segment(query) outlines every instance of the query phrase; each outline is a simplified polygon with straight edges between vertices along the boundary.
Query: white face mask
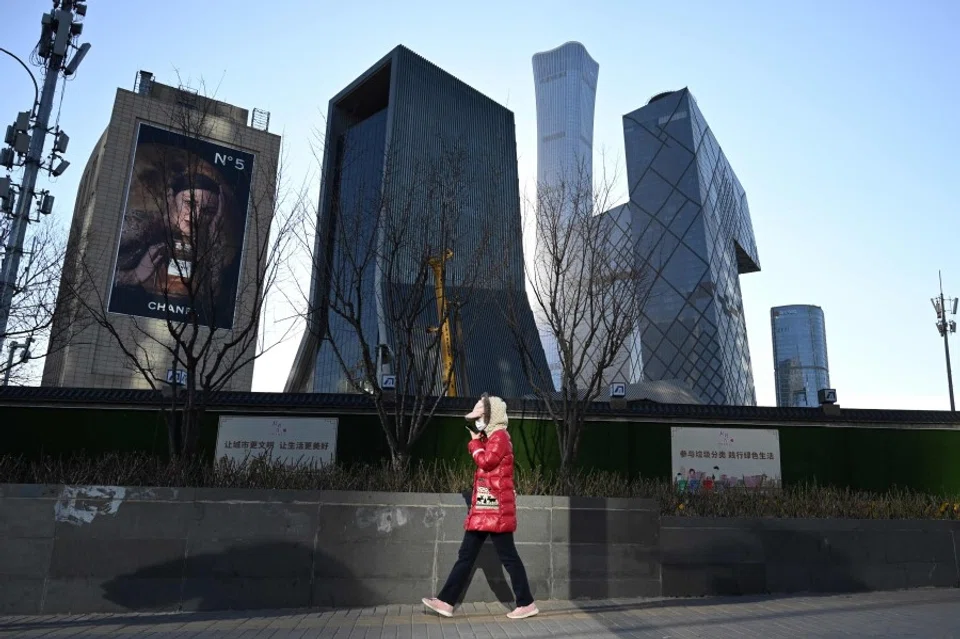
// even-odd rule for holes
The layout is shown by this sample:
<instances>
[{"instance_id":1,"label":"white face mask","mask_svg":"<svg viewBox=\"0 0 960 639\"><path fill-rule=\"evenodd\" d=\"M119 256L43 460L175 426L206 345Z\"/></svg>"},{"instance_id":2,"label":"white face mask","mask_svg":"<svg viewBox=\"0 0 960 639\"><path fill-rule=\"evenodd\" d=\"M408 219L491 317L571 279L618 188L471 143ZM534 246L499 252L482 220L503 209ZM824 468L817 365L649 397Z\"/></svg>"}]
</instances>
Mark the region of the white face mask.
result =
<instances>
[{"instance_id":1,"label":"white face mask","mask_svg":"<svg viewBox=\"0 0 960 639\"><path fill-rule=\"evenodd\" d=\"M476 426L479 431L483 431L486 429L487 425L483 420L482 418L475 421Z\"/></svg>"}]
</instances>

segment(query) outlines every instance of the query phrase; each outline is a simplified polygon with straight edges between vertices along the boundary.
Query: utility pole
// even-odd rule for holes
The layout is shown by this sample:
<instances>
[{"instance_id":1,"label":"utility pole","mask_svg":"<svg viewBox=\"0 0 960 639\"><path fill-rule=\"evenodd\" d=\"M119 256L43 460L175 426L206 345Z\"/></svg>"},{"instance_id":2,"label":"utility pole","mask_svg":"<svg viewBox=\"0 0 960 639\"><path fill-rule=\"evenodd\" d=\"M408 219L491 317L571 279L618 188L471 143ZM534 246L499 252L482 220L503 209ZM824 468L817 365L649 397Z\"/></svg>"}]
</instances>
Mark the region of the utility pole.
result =
<instances>
[{"instance_id":1,"label":"utility pole","mask_svg":"<svg viewBox=\"0 0 960 639\"><path fill-rule=\"evenodd\" d=\"M937 328L944 341L947 376L951 411L955 411L955 403L950 355L948 339L949 335L956 332L956 320L947 320L947 314L953 315L957 314L958 298L944 298L942 282L942 273L938 273L940 280L940 295L936 298L932 298L932 302L937 314Z\"/></svg>"},{"instance_id":2,"label":"utility pole","mask_svg":"<svg viewBox=\"0 0 960 639\"><path fill-rule=\"evenodd\" d=\"M39 194L39 209L41 214L52 213L53 197L46 192L36 193L37 178L41 169L46 168L52 176L60 176L69 164L58 155L66 151L69 137L60 130L50 131L49 126L59 76L72 76L91 46L88 42L78 46L76 42L83 29L82 19L86 12L86 3L74 0L53 0L53 11L43 14L41 21L42 30L36 54L44 60L44 79L41 93L30 111L21 112L13 125L8 127L4 143L10 146L0 149L0 165L9 171L16 165L23 165L22 181L17 189L8 176L0 177L0 212L12 218L0 270L0 353L6 337L13 299L16 290L19 268L33 201ZM53 133L55 140L49 161L45 163L43 155L46 136ZM67 58L72 48L77 50L68 63ZM15 190L20 190L14 207L13 203ZM4 51L22 63L15 55Z\"/></svg>"}]
</instances>

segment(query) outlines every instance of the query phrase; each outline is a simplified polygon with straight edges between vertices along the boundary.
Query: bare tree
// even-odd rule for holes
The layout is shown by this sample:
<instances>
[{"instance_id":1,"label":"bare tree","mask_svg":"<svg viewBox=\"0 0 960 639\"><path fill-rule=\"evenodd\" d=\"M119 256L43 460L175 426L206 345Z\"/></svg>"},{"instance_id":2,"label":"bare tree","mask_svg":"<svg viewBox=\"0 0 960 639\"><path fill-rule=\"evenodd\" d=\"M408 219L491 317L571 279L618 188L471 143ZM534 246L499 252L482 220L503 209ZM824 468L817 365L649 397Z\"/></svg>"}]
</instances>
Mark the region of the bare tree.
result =
<instances>
[{"instance_id":1,"label":"bare tree","mask_svg":"<svg viewBox=\"0 0 960 639\"><path fill-rule=\"evenodd\" d=\"M411 450L433 416L442 397L470 392L464 370L464 344L476 327L478 313L467 312L473 305L483 305L502 256L491 256L489 250L494 244L494 230L487 222L474 185L486 174L474 168L479 158L468 156L462 147L452 145L432 162L414 162L395 153L364 149L344 136L337 142L339 160L323 187L331 192L322 198L321 209L301 237L318 237L313 256L320 294L311 298L306 326L318 343L322 391L363 393L372 400L389 446L394 468L403 473L409 466ZM394 376L395 388L383 388L383 375Z\"/></svg>"},{"instance_id":2,"label":"bare tree","mask_svg":"<svg viewBox=\"0 0 960 639\"><path fill-rule=\"evenodd\" d=\"M537 344L532 344L522 330L515 307L508 310L517 348L520 352L528 380L555 426L560 450L561 473L568 478L577 458L588 405L599 397L616 370L629 365L631 343L650 289L647 274L638 264L634 249L627 206L610 208L617 181L604 170L599 181L593 185L588 171L582 163L571 175L560 176L549 184L539 184L535 199L526 203L527 214L535 217L537 245L534 264L527 272L528 294L541 331L554 343L558 352L561 372L560 389L556 391L551 375L535 366Z\"/></svg>"},{"instance_id":3,"label":"bare tree","mask_svg":"<svg viewBox=\"0 0 960 639\"><path fill-rule=\"evenodd\" d=\"M1 341L7 346L7 352L0 353L0 382L5 384L26 385L36 383L39 377L39 371L36 366L37 361L43 358L35 355L44 352L53 330L52 319L66 247L64 235L51 217L42 217L29 226L26 244L25 264L18 274L7 329ZM10 218L2 217L0 221L0 244L6 246L11 224Z\"/></svg>"},{"instance_id":4,"label":"bare tree","mask_svg":"<svg viewBox=\"0 0 960 639\"><path fill-rule=\"evenodd\" d=\"M302 204L296 197L288 199L281 169L266 152L256 157L243 151L242 138L225 147L209 142L227 128L241 136L243 127L217 124L222 103L185 92L167 115L172 127L138 144L115 267L104 279L103 254L81 250L71 257L74 265L66 286L74 314L90 317L122 354L128 367L152 389L164 391L164 405L168 418L168 446L172 456L190 456L196 454L201 422L211 393L249 384L255 359L290 336L284 333L268 342L259 329L265 303L288 273L288 263L296 248L295 235ZM106 295L103 280L112 283ZM89 237L78 246L90 246Z\"/></svg>"}]
</instances>

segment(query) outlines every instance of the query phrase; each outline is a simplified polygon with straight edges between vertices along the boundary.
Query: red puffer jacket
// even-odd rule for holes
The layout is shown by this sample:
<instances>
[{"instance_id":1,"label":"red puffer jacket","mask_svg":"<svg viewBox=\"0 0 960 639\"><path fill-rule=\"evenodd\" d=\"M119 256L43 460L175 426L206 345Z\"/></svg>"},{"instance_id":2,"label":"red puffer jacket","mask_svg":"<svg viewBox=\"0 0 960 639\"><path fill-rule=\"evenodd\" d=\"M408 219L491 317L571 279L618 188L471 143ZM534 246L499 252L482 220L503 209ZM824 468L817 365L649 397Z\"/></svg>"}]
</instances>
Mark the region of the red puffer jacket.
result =
<instances>
[{"instance_id":1,"label":"red puffer jacket","mask_svg":"<svg viewBox=\"0 0 960 639\"><path fill-rule=\"evenodd\" d=\"M511 439L505 428L495 431L487 438L471 440L467 446L477 466L470 509L464 525L466 530L496 533L514 532L517 528L515 487L514 482L514 456Z\"/></svg>"}]
</instances>

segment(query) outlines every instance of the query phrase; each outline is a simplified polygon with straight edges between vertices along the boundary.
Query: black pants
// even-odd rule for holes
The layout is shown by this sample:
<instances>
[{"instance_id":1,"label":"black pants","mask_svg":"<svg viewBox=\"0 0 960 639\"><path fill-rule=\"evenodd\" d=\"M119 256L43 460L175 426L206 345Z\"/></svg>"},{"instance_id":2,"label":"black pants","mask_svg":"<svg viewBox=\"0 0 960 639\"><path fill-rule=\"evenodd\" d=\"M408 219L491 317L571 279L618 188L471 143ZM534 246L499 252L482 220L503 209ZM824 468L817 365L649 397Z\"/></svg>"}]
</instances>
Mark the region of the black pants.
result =
<instances>
[{"instance_id":1,"label":"black pants","mask_svg":"<svg viewBox=\"0 0 960 639\"><path fill-rule=\"evenodd\" d=\"M534 601L530 589L525 569L514 544L513 533L492 533L473 531L466 531L456 561L446 582L438 597L442 601L451 605L456 605L468 583L470 572L488 535L492 538L493 543L500 560L510 577L517 605L521 607L529 605Z\"/></svg>"}]
</instances>

